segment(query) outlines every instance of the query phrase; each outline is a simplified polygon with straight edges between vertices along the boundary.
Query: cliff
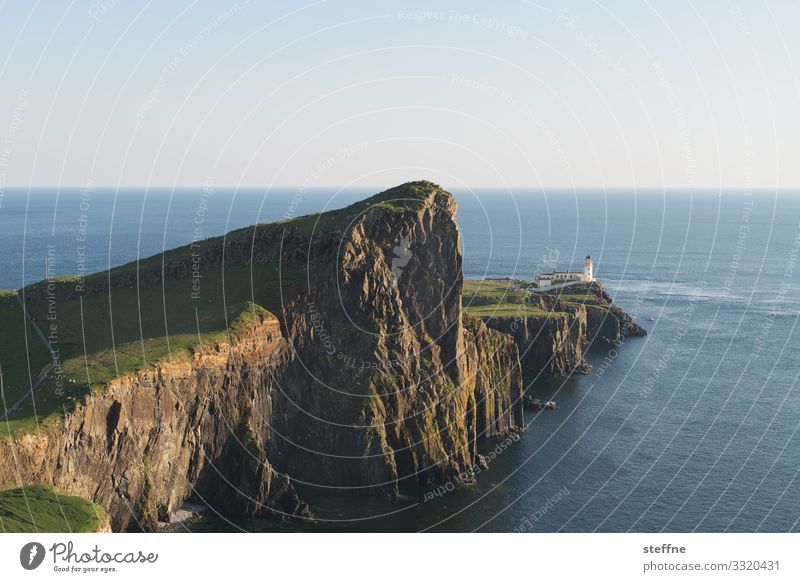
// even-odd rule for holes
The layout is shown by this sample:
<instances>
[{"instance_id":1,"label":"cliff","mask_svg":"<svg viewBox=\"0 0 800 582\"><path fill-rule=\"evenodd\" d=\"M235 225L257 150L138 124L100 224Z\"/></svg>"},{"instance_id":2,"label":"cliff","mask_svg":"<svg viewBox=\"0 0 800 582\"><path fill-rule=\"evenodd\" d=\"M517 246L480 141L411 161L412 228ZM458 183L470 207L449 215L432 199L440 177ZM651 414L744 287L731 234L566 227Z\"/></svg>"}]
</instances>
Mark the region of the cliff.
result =
<instances>
[{"instance_id":1,"label":"cliff","mask_svg":"<svg viewBox=\"0 0 800 582\"><path fill-rule=\"evenodd\" d=\"M540 316L532 315L513 317L485 317L486 326L508 334L513 337L519 349L521 363L526 375L532 378L542 375L547 376L565 376L573 372L584 373L590 369L584 358L584 349L587 342L587 313L585 308L576 308L570 312L560 312Z\"/></svg>"},{"instance_id":2,"label":"cliff","mask_svg":"<svg viewBox=\"0 0 800 582\"><path fill-rule=\"evenodd\" d=\"M276 434L293 436L273 439L271 456L279 468L302 480L333 487L344 485L395 495L399 482L435 483L466 470L475 461L475 438L521 427L521 381L514 346L487 328L465 325L461 302L463 282L459 235L454 218L456 208L452 196L427 182L391 190L370 201L369 211L353 214L349 228L331 249L314 258L314 285L286 311L286 321L298 362L290 371L272 419ZM487 363L480 358L496 342L506 350ZM291 428L303 425L301 434Z\"/></svg>"},{"instance_id":3,"label":"cliff","mask_svg":"<svg viewBox=\"0 0 800 582\"><path fill-rule=\"evenodd\" d=\"M453 198L434 184L416 181L341 210L243 230L88 278L79 284L69 281L54 283L65 355L63 366L68 388L63 415L53 411L36 431L20 432L0 444L0 489L40 482L91 500L108 510L113 530L151 529L192 494L224 514L308 518L308 507L295 492L292 482L395 496L401 483L435 483L468 470L477 461L476 440L522 429L522 383L517 346L511 338L463 313L460 241ZM104 312L113 311L109 335L77 336L83 323L68 319L80 310L95 308L99 330ZM24 296L35 319L43 320L44 286L27 288ZM189 298L195 272L202 266L205 295Z\"/></svg>"},{"instance_id":4,"label":"cliff","mask_svg":"<svg viewBox=\"0 0 800 582\"><path fill-rule=\"evenodd\" d=\"M617 343L627 337L640 337L646 335L646 330L635 323L631 317L615 304L602 286L597 282L569 287L556 291L535 293L530 296L505 290L498 302L497 288L509 287L510 281L481 281L473 291L470 304L475 306L469 311L479 313L487 326L512 336L517 344L523 369L528 377L549 376L563 376L573 373L586 373L591 368L584 358L586 346L599 339Z\"/></svg>"},{"instance_id":5,"label":"cliff","mask_svg":"<svg viewBox=\"0 0 800 582\"><path fill-rule=\"evenodd\" d=\"M103 391L92 394L57 423L0 444L0 480L5 487L19 483L48 483L60 490L89 499L106 509L115 532L128 528L153 530L159 518L164 520L194 491L209 504L233 509L232 514L308 515L308 510L295 493L287 477L275 471L260 448L250 443L267 440L271 397L277 371L286 366L287 348L275 316L259 312L245 329L240 330L231 341L196 348L190 355L112 380ZM239 495L247 499L249 505L231 503Z\"/></svg>"}]
</instances>

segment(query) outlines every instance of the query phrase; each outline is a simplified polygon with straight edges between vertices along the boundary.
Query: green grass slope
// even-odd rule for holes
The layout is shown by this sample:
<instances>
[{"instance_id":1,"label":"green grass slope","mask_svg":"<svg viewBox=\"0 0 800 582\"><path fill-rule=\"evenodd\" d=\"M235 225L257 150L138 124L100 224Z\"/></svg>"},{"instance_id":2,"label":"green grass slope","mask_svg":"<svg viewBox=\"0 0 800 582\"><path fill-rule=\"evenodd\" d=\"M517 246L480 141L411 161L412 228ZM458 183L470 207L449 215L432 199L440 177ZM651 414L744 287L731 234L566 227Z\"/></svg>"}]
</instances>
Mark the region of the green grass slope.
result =
<instances>
[{"instance_id":1,"label":"green grass slope","mask_svg":"<svg viewBox=\"0 0 800 582\"><path fill-rule=\"evenodd\" d=\"M303 264L227 264L220 261L200 266L198 279L190 270L185 276L160 278L151 276L169 262L188 261L199 248L183 247L173 251L90 276L84 282L74 278L62 278L32 285L20 291L28 312L45 335L53 334L61 365L53 370L35 393L35 400L29 399L0 423L0 438L8 437L22 430L33 430L56 419L92 390L101 390L110 380L161 361L184 357L190 347L224 338L246 318L265 307L275 314L307 282ZM30 390L27 373L29 367L34 380L51 359L42 339L29 328L30 365L26 365L24 338L26 322L16 297L5 294L0 300L0 329L4 335L0 350L8 406L25 390ZM221 239L201 242L206 249L215 244L223 245ZM239 230L233 236L249 236Z\"/></svg>"},{"instance_id":2,"label":"green grass slope","mask_svg":"<svg viewBox=\"0 0 800 582\"><path fill-rule=\"evenodd\" d=\"M479 317L550 317L562 315L564 312L554 311L545 311L529 303L529 293L521 288L516 290L515 285L526 287L528 283L524 281L505 279L484 279L480 280L465 280L463 298L464 309L467 314Z\"/></svg>"},{"instance_id":3,"label":"green grass slope","mask_svg":"<svg viewBox=\"0 0 800 582\"><path fill-rule=\"evenodd\" d=\"M106 514L101 507L83 498L61 494L48 485L38 484L0 492L0 533L63 533L96 532L107 520Z\"/></svg>"},{"instance_id":4,"label":"green grass slope","mask_svg":"<svg viewBox=\"0 0 800 582\"><path fill-rule=\"evenodd\" d=\"M41 338L36 334L30 323L25 317L16 293L7 291L0 291L0 378L0 413L4 412L6 407L10 407L21 397L28 392L39 375L50 362L50 354Z\"/></svg>"},{"instance_id":5,"label":"green grass slope","mask_svg":"<svg viewBox=\"0 0 800 582\"><path fill-rule=\"evenodd\" d=\"M572 307L584 306L589 309L608 310L608 305L604 291L599 283L582 283L549 291L541 291L530 294L524 289L530 285L529 281L506 279L484 279L482 280L465 280L463 302L465 313L480 317L545 317L562 315L564 311ZM553 310L544 310L531 303L542 297L548 299L550 304L557 307Z\"/></svg>"}]
</instances>

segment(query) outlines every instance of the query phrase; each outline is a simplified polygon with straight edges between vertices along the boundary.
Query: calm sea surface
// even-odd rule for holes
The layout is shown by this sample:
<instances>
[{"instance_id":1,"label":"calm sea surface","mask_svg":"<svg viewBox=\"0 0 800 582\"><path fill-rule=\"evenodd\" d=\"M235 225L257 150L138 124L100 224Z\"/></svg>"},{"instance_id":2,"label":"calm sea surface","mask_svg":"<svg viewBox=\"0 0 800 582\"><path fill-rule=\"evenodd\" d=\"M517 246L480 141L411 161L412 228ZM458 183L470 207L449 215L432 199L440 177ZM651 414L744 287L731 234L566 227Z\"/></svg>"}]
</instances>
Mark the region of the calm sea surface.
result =
<instances>
[{"instance_id":1,"label":"calm sea surface","mask_svg":"<svg viewBox=\"0 0 800 582\"><path fill-rule=\"evenodd\" d=\"M800 197L791 192L740 192L580 191L495 191L457 192L467 277L531 277L546 257L558 256L558 268L580 268L587 252L593 256L596 274L616 300L650 331L648 338L631 338L617 349L607 344L591 346L589 359L595 369L587 376L535 384L538 395L559 401L559 410L528 414L529 427L519 442L498 454L474 488L455 488L425 503L425 490L406 491L398 502L304 490L322 521L306 529L485 531L800 531L800 392L798 388L800 288ZM94 190L88 197L78 190L6 191L0 198L0 288L16 288L44 277L45 257L51 252L56 274L74 274L85 265L90 273L190 242L198 225L202 236L213 236L241 226L342 206L369 193L329 190L215 191L204 208L200 190ZM202 527L217 529L273 530L292 529L263 519L232 523L214 518ZM485 453L498 445L487 441Z\"/></svg>"}]
</instances>

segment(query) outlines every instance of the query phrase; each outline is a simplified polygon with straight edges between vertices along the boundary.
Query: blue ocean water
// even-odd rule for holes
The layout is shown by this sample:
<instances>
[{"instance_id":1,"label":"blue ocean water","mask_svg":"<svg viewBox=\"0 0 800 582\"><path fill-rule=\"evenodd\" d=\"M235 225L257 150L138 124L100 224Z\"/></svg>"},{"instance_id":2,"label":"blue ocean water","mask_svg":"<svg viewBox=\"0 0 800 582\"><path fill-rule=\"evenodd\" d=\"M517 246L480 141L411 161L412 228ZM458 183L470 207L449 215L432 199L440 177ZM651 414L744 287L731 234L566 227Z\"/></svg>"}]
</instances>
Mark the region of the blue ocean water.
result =
<instances>
[{"instance_id":1,"label":"blue ocean water","mask_svg":"<svg viewBox=\"0 0 800 582\"><path fill-rule=\"evenodd\" d=\"M456 192L467 277L529 277L555 256L560 268L581 268L585 254L592 254L597 277L620 304L650 331L646 338L630 338L621 346L593 345L588 356L594 368L589 375L539 383L533 387L540 396L558 400L559 410L528 413L529 428L518 442L497 454L475 487L457 487L425 502L425 492L408 492L398 501L306 492L321 520L309 529L485 531L800 531L800 393L796 384L799 366L797 318L800 308L797 261L800 254L800 199L794 192L571 191L485 190ZM242 226L346 205L370 193L365 191L279 189L270 191L194 190L54 190L6 191L0 199L0 288L14 288L43 278L48 252L56 274L97 271L190 242L194 235L211 236ZM214 528L257 530L288 528L273 522L251 520L237 523L214 522ZM483 447L488 454L498 443L488 441Z\"/></svg>"}]
</instances>

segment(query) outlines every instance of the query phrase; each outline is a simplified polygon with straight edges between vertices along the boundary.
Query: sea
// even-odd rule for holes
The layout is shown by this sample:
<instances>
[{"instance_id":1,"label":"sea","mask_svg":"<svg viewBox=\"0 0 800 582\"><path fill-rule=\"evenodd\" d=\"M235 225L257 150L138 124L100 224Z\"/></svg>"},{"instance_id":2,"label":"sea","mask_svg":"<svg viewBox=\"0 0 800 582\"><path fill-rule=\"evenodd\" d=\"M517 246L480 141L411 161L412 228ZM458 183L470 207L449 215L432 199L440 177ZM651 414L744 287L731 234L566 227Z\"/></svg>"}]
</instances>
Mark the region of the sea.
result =
<instances>
[{"instance_id":1,"label":"sea","mask_svg":"<svg viewBox=\"0 0 800 582\"><path fill-rule=\"evenodd\" d=\"M558 403L558 409L526 412L527 430L516 439L489 439L480 445L490 464L473 485L451 483L435 488L404 490L398 500L326 492L308 484L300 489L318 518L311 524L284 523L266 519L229 520L210 511L191 528L197 531L276 531L703 532L800 532L800 390L797 385L800 362L798 315L800 311L800 196L794 191L734 190L490 189L456 190L466 278L505 277L531 279L538 271L580 269L587 254L593 258L595 275L618 303L649 331L646 338L627 338L618 345L598 341L588 349L589 374L532 383L533 394ZM88 274L240 227L345 206L373 191L293 188L253 189L43 189L5 189L0 197L0 289L14 289L48 276Z\"/></svg>"}]
</instances>

